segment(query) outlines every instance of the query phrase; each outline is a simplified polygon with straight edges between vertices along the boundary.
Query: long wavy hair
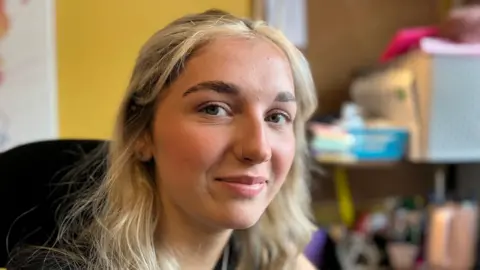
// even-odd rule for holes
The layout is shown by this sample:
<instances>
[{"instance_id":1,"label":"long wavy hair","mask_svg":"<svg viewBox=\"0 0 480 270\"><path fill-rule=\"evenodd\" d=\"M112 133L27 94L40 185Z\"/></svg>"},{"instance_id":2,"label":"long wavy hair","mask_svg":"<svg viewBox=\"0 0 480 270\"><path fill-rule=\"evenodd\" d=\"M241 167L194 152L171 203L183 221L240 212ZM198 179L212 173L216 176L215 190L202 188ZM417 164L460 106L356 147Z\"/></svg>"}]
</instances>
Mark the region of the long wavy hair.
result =
<instances>
[{"instance_id":1,"label":"long wavy hair","mask_svg":"<svg viewBox=\"0 0 480 270\"><path fill-rule=\"evenodd\" d=\"M287 179L256 225L250 228L234 232L240 250L239 269L250 270L254 266L260 269L293 269L298 255L307 244L314 229L310 208L309 179L307 169L307 148L305 124L315 109L317 100L309 66L301 52L279 31L268 26L263 22L240 18L219 10L210 10L202 13L185 16L171 23L153 35L141 49L124 99L120 107L113 138L108 146L108 158L106 162L106 172L98 182L82 192L61 223L58 239L67 248L65 252L73 254L71 260L83 269L98 269L115 270L122 269L163 270L178 269L178 264L174 256L168 252L159 252L159 243L154 240L161 206L154 180L155 168L152 163L141 162L136 155L136 145L143 134L148 131L154 117L155 108L166 89L181 73L186 62L201 46L208 46L209 41L222 37L264 38L280 48L288 58L293 75L298 109L294 125L296 140L296 154Z\"/></svg>"}]
</instances>

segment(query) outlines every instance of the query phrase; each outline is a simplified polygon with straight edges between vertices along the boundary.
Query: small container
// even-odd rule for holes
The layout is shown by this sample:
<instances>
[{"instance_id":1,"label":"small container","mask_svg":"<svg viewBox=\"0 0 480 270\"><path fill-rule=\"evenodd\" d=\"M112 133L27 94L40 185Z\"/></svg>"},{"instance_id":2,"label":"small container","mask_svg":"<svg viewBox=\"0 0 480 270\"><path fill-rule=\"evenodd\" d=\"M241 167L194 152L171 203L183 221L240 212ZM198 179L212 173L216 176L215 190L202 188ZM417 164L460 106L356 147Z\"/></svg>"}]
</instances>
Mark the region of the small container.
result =
<instances>
[{"instance_id":1,"label":"small container","mask_svg":"<svg viewBox=\"0 0 480 270\"><path fill-rule=\"evenodd\" d=\"M414 269L419 251L419 247L416 245L404 242L392 242L387 245L387 251L391 267L395 270Z\"/></svg>"},{"instance_id":2,"label":"small container","mask_svg":"<svg viewBox=\"0 0 480 270\"><path fill-rule=\"evenodd\" d=\"M353 145L351 149L352 154L356 157L358 161L368 161L375 160L373 161L383 160L394 161L402 159L405 154L408 141L408 131L404 129L394 128L363 128L359 129L349 129L348 131L353 137Z\"/></svg>"}]
</instances>

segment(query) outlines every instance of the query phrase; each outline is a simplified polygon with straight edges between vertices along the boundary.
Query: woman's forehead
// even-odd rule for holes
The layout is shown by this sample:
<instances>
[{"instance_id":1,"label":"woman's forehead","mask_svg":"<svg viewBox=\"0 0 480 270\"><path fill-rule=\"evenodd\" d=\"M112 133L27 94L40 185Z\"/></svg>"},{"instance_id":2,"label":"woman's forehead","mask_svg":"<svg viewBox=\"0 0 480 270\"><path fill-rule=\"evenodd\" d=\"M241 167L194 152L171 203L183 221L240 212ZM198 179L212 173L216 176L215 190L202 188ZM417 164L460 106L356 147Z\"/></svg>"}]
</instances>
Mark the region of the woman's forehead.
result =
<instances>
[{"instance_id":1,"label":"woman's forehead","mask_svg":"<svg viewBox=\"0 0 480 270\"><path fill-rule=\"evenodd\" d=\"M259 38L223 38L212 41L206 45L187 61L182 72L172 86L182 88L186 90L198 84L205 82L222 82L234 85L241 90L248 90L284 92L289 92L294 93L294 84L290 64L287 57L277 46L270 42Z\"/></svg>"}]
</instances>

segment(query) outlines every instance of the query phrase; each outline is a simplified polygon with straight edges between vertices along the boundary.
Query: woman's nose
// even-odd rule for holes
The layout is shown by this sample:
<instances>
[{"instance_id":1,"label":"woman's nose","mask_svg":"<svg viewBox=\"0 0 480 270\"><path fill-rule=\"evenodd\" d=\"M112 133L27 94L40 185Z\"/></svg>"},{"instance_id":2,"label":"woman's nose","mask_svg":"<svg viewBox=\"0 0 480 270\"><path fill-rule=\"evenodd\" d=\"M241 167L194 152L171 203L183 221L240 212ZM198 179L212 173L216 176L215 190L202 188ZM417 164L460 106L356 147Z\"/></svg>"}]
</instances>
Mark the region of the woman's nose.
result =
<instances>
[{"instance_id":1,"label":"woman's nose","mask_svg":"<svg viewBox=\"0 0 480 270\"><path fill-rule=\"evenodd\" d=\"M267 134L268 130L263 121L259 123L254 123L240 127L236 134L237 138L235 148L235 155L241 162L253 164L258 164L269 161L271 159L272 151L268 138Z\"/></svg>"}]
</instances>

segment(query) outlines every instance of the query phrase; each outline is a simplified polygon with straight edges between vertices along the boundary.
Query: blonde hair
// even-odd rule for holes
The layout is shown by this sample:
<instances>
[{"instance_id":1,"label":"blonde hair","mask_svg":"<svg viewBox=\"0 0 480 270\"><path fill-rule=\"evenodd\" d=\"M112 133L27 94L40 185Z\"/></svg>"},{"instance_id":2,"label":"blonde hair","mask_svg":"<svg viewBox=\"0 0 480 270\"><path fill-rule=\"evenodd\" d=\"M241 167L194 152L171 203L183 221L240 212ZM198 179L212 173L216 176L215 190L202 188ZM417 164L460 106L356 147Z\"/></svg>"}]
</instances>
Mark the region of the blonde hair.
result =
<instances>
[{"instance_id":1,"label":"blonde hair","mask_svg":"<svg viewBox=\"0 0 480 270\"><path fill-rule=\"evenodd\" d=\"M313 82L307 61L299 50L287 40L281 32L268 26L264 22L242 19L218 10L210 10L203 13L185 16L173 22L153 35L141 49L124 99L120 108L113 139L109 145L107 171L100 183L85 191L67 215L60 228L59 239L76 250L75 259L83 269L143 269L178 269L178 265L173 255L168 252L159 252L159 243L155 241L154 233L157 226L157 214L160 208L153 170L153 164L140 162L135 153L137 140L150 128L157 102L161 98L165 88L175 80L192 54L211 40L220 37L262 38L273 43L283 51L289 60L293 75L297 101L297 116L294 123L297 152L286 181L257 224L248 229L234 232L241 250L238 268L248 270L254 265L261 269L292 269L297 257L308 242L314 227L311 221L309 185L307 167L307 150L305 124L316 107L316 97Z\"/></svg>"}]
</instances>

